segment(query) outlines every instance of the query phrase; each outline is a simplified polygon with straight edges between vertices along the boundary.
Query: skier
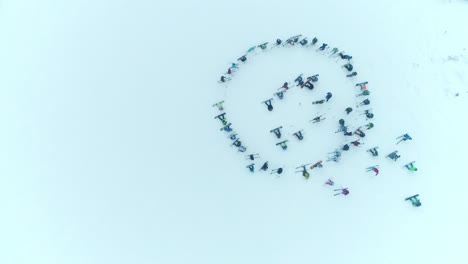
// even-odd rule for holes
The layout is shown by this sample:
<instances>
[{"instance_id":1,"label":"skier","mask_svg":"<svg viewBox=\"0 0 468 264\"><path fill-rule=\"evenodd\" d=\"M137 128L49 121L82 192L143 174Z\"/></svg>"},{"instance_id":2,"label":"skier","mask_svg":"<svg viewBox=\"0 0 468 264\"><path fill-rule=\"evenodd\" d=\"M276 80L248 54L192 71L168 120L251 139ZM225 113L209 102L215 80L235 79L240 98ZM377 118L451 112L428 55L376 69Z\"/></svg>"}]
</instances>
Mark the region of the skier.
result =
<instances>
[{"instance_id":1,"label":"skier","mask_svg":"<svg viewBox=\"0 0 468 264\"><path fill-rule=\"evenodd\" d=\"M317 82L318 80L318 78L319 74L317 74L307 77L307 80L309 80L313 82Z\"/></svg>"},{"instance_id":2,"label":"skier","mask_svg":"<svg viewBox=\"0 0 468 264\"><path fill-rule=\"evenodd\" d=\"M264 163L260 169L264 171L266 171L268 168L268 161Z\"/></svg>"},{"instance_id":3,"label":"skier","mask_svg":"<svg viewBox=\"0 0 468 264\"><path fill-rule=\"evenodd\" d=\"M367 129L368 130L374 127L374 124L370 122L371 123L369 123L366 125Z\"/></svg>"},{"instance_id":4,"label":"skier","mask_svg":"<svg viewBox=\"0 0 468 264\"><path fill-rule=\"evenodd\" d=\"M322 104L326 101L322 99L323 100L319 100L317 101L311 103L313 104Z\"/></svg>"},{"instance_id":5,"label":"skier","mask_svg":"<svg viewBox=\"0 0 468 264\"><path fill-rule=\"evenodd\" d=\"M232 123L230 123L226 125L221 128L220 131L224 131L223 130L227 132L231 132L232 130L231 126L230 128L231 124Z\"/></svg>"},{"instance_id":6,"label":"skier","mask_svg":"<svg viewBox=\"0 0 468 264\"><path fill-rule=\"evenodd\" d=\"M397 159L401 157L401 156L397 154L398 152L399 151L395 151L391 153L386 156L387 157L395 161L397 161Z\"/></svg>"},{"instance_id":7,"label":"skier","mask_svg":"<svg viewBox=\"0 0 468 264\"><path fill-rule=\"evenodd\" d=\"M367 86L365 86L369 83L367 82L368 81L356 84L357 87L358 85L361 89L363 91L367 90Z\"/></svg>"},{"instance_id":8,"label":"skier","mask_svg":"<svg viewBox=\"0 0 468 264\"><path fill-rule=\"evenodd\" d=\"M241 152L245 152L246 151L246 147L244 146L240 146L239 148L238 146L238 151Z\"/></svg>"},{"instance_id":9,"label":"skier","mask_svg":"<svg viewBox=\"0 0 468 264\"><path fill-rule=\"evenodd\" d=\"M421 206L421 203L419 199L418 198L419 195L417 194L415 195L414 195L405 199L406 200L404 201L409 200L411 201L413 206L417 207Z\"/></svg>"},{"instance_id":10,"label":"skier","mask_svg":"<svg viewBox=\"0 0 468 264\"><path fill-rule=\"evenodd\" d=\"M326 99L326 101L327 103L332 96L332 93L331 92L327 92Z\"/></svg>"},{"instance_id":11,"label":"skier","mask_svg":"<svg viewBox=\"0 0 468 264\"><path fill-rule=\"evenodd\" d=\"M325 184L330 186L334 186L334 181L332 179L328 179L325 183Z\"/></svg>"},{"instance_id":12,"label":"skier","mask_svg":"<svg viewBox=\"0 0 468 264\"><path fill-rule=\"evenodd\" d=\"M342 58L340 59L345 59L349 61L352 59L352 56L348 55L344 55L342 52L338 53L338 55Z\"/></svg>"},{"instance_id":13,"label":"skier","mask_svg":"<svg viewBox=\"0 0 468 264\"><path fill-rule=\"evenodd\" d=\"M339 191L338 193L334 194L334 196L341 195L345 195L345 196L349 194L348 188L343 188L339 189L335 189L334 191Z\"/></svg>"},{"instance_id":14,"label":"skier","mask_svg":"<svg viewBox=\"0 0 468 264\"><path fill-rule=\"evenodd\" d=\"M238 64L234 63L233 62L230 68L233 69L239 69Z\"/></svg>"},{"instance_id":15,"label":"skier","mask_svg":"<svg viewBox=\"0 0 468 264\"><path fill-rule=\"evenodd\" d=\"M365 114L367 119L371 119L375 116L374 115L371 111L371 109L368 109L364 111L365 112L361 114Z\"/></svg>"},{"instance_id":16,"label":"skier","mask_svg":"<svg viewBox=\"0 0 468 264\"><path fill-rule=\"evenodd\" d=\"M345 109L346 112L349 116L349 112L350 113L354 110L350 107L349 107Z\"/></svg>"},{"instance_id":17,"label":"skier","mask_svg":"<svg viewBox=\"0 0 468 264\"><path fill-rule=\"evenodd\" d=\"M317 123L323 120L324 120L326 119L321 117L324 115L319 115L321 116L318 116L314 118L311 120L310 121L310 122Z\"/></svg>"},{"instance_id":18,"label":"skier","mask_svg":"<svg viewBox=\"0 0 468 264\"><path fill-rule=\"evenodd\" d=\"M279 174L282 174L283 170L282 168L277 168L279 169L273 169L270 174L277 173L279 177Z\"/></svg>"},{"instance_id":19,"label":"skier","mask_svg":"<svg viewBox=\"0 0 468 264\"><path fill-rule=\"evenodd\" d=\"M368 99L366 99L359 104L361 106L365 105L369 105L370 104L370 100Z\"/></svg>"},{"instance_id":20,"label":"skier","mask_svg":"<svg viewBox=\"0 0 468 264\"><path fill-rule=\"evenodd\" d=\"M299 42L302 46L306 45L308 43L307 38L305 38Z\"/></svg>"},{"instance_id":21,"label":"skier","mask_svg":"<svg viewBox=\"0 0 468 264\"><path fill-rule=\"evenodd\" d=\"M285 90L277 92L274 94L277 95L280 100L284 98L284 93L287 91Z\"/></svg>"},{"instance_id":22,"label":"skier","mask_svg":"<svg viewBox=\"0 0 468 264\"><path fill-rule=\"evenodd\" d=\"M341 152L338 150L336 150L333 152L329 154L333 154L333 156L327 159L329 160L326 161L332 161L337 162L339 161L341 156Z\"/></svg>"},{"instance_id":23,"label":"skier","mask_svg":"<svg viewBox=\"0 0 468 264\"><path fill-rule=\"evenodd\" d=\"M325 43L322 44L322 45L318 50L324 51L327 46L329 45Z\"/></svg>"},{"instance_id":24,"label":"skier","mask_svg":"<svg viewBox=\"0 0 468 264\"><path fill-rule=\"evenodd\" d=\"M284 90L288 90L289 89L288 84L288 82L285 82L281 88L286 89Z\"/></svg>"},{"instance_id":25,"label":"skier","mask_svg":"<svg viewBox=\"0 0 468 264\"><path fill-rule=\"evenodd\" d=\"M319 40L315 37L314 37L311 43L311 45L315 45L318 41Z\"/></svg>"},{"instance_id":26,"label":"skier","mask_svg":"<svg viewBox=\"0 0 468 264\"><path fill-rule=\"evenodd\" d=\"M401 136L396 138L397 139L401 139L396 143L398 144L403 141L412 140L411 136L407 135L409 134L405 134Z\"/></svg>"},{"instance_id":27,"label":"skier","mask_svg":"<svg viewBox=\"0 0 468 264\"><path fill-rule=\"evenodd\" d=\"M273 109L272 102L271 104L272 98L268 100L267 100L261 103L264 103L267 107L268 111L272 111Z\"/></svg>"},{"instance_id":28,"label":"skier","mask_svg":"<svg viewBox=\"0 0 468 264\"><path fill-rule=\"evenodd\" d=\"M361 144L362 144L364 143L360 143L359 140L358 138L358 140L350 142L352 144L357 147Z\"/></svg>"},{"instance_id":29,"label":"skier","mask_svg":"<svg viewBox=\"0 0 468 264\"><path fill-rule=\"evenodd\" d=\"M377 174L375 174L376 177L379 173L378 165L374 166L372 166L367 168L366 170L367 172L372 171L373 171Z\"/></svg>"},{"instance_id":30,"label":"skier","mask_svg":"<svg viewBox=\"0 0 468 264\"><path fill-rule=\"evenodd\" d=\"M350 73L353 69L353 68L352 64L348 63L349 64L346 64L342 67L345 67Z\"/></svg>"},{"instance_id":31,"label":"skier","mask_svg":"<svg viewBox=\"0 0 468 264\"><path fill-rule=\"evenodd\" d=\"M251 155L247 155L246 158L251 160L255 160L255 158L259 158L259 155L257 154L249 154Z\"/></svg>"},{"instance_id":32,"label":"skier","mask_svg":"<svg viewBox=\"0 0 468 264\"><path fill-rule=\"evenodd\" d=\"M267 47L268 42L261 44L257 47L259 47L263 50L265 50Z\"/></svg>"},{"instance_id":33,"label":"skier","mask_svg":"<svg viewBox=\"0 0 468 264\"><path fill-rule=\"evenodd\" d=\"M228 68L227 74L230 74L228 75L232 74L231 68Z\"/></svg>"},{"instance_id":34,"label":"skier","mask_svg":"<svg viewBox=\"0 0 468 264\"><path fill-rule=\"evenodd\" d=\"M415 161L411 162L405 165L405 166L408 170L412 172L416 172L418 170L414 165L415 162L413 162Z\"/></svg>"},{"instance_id":35,"label":"skier","mask_svg":"<svg viewBox=\"0 0 468 264\"><path fill-rule=\"evenodd\" d=\"M356 76L357 74L357 72L353 72L350 74L346 75L346 77L350 78Z\"/></svg>"},{"instance_id":36,"label":"skier","mask_svg":"<svg viewBox=\"0 0 468 264\"><path fill-rule=\"evenodd\" d=\"M363 132L359 129L358 129L353 133L355 134L361 137L361 138L364 137L365 137L365 133Z\"/></svg>"},{"instance_id":37,"label":"skier","mask_svg":"<svg viewBox=\"0 0 468 264\"><path fill-rule=\"evenodd\" d=\"M348 151L349 149L349 145L347 144L345 144L342 148L343 151Z\"/></svg>"},{"instance_id":38,"label":"skier","mask_svg":"<svg viewBox=\"0 0 468 264\"><path fill-rule=\"evenodd\" d=\"M220 114L214 117L214 119L218 118L222 123L223 125L227 125L228 122L225 117L226 113L221 113L223 114Z\"/></svg>"},{"instance_id":39,"label":"skier","mask_svg":"<svg viewBox=\"0 0 468 264\"><path fill-rule=\"evenodd\" d=\"M244 62L248 59L247 58L244 54L243 56L241 56L238 60L242 62Z\"/></svg>"},{"instance_id":40,"label":"skier","mask_svg":"<svg viewBox=\"0 0 468 264\"><path fill-rule=\"evenodd\" d=\"M378 150L377 152L378 147L375 147L367 150L374 156L378 156Z\"/></svg>"}]
</instances>

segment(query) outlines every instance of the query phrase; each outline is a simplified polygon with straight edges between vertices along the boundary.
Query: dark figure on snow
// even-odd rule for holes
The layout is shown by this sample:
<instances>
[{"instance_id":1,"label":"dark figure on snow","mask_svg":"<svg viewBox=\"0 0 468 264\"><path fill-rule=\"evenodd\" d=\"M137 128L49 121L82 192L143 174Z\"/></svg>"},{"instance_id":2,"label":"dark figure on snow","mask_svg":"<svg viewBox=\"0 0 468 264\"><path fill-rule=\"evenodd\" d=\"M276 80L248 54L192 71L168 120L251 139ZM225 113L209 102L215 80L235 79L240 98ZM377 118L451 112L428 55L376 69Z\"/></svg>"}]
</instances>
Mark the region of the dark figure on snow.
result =
<instances>
[{"instance_id":1,"label":"dark figure on snow","mask_svg":"<svg viewBox=\"0 0 468 264\"><path fill-rule=\"evenodd\" d=\"M349 112L350 113L354 110L350 107L349 107L345 109L346 112L349 116Z\"/></svg>"},{"instance_id":2,"label":"dark figure on snow","mask_svg":"<svg viewBox=\"0 0 468 264\"><path fill-rule=\"evenodd\" d=\"M322 99L323 100L319 100L317 101L311 103L313 104L322 104L326 101Z\"/></svg>"},{"instance_id":3,"label":"dark figure on snow","mask_svg":"<svg viewBox=\"0 0 468 264\"><path fill-rule=\"evenodd\" d=\"M285 82L281 88L286 89L284 90L288 90L289 89L288 84L288 82Z\"/></svg>"},{"instance_id":4,"label":"dark figure on snow","mask_svg":"<svg viewBox=\"0 0 468 264\"><path fill-rule=\"evenodd\" d=\"M319 50L324 51L325 49L328 45L329 44L323 43L321 47L320 46Z\"/></svg>"},{"instance_id":5,"label":"dark figure on snow","mask_svg":"<svg viewBox=\"0 0 468 264\"><path fill-rule=\"evenodd\" d=\"M351 72L353 70L353 66L349 63L347 64L344 65L344 66L347 70Z\"/></svg>"},{"instance_id":6,"label":"dark figure on snow","mask_svg":"<svg viewBox=\"0 0 468 264\"><path fill-rule=\"evenodd\" d=\"M328 92L326 96L326 101L327 103L332 96L332 93L330 92Z\"/></svg>"},{"instance_id":7,"label":"dark figure on snow","mask_svg":"<svg viewBox=\"0 0 468 264\"><path fill-rule=\"evenodd\" d=\"M282 173L283 171L283 169L281 168L277 168L279 169L273 169L270 174L277 173L278 175Z\"/></svg>"},{"instance_id":8,"label":"dark figure on snow","mask_svg":"<svg viewBox=\"0 0 468 264\"><path fill-rule=\"evenodd\" d=\"M318 40L315 36L312 41L311 45L315 45L318 41Z\"/></svg>"},{"instance_id":9,"label":"dark figure on snow","mask_svg":"<svg viewBox=\"0 0 468 264\"><path fill-rule=\"evenodd\" d=\"M396 143L398 144L403 141L412 140L411 136L407 135L409 134L405 134L401 136L396 139L401 139Z\"/></svg>"},{"instance_id":10,"label":"dark figure on snow","mask_svg":"<svg viewBox=\"0 0 468 264\"><path fill-rule=\"evenodd\" d=\"M374 156L378 156L378 154L377 147L373 147L375 148L372 148L368 150L372 155L372 156L376 157Z\"/></svg>"},{"instance_id":11,"label":"dark figure on snow","mask_svg":"<svg viewBox=\"0 0 468 264\"><path fill-rule=\"evenodd\" d=\"M277 39L276 42L277 45L279 45L283 42L282 41L281 39Z\"/></svg>"},{"instance_id":12,"label":"dark figure on snow","mask_svg":"<svg viewBox=\"0 0 468 264\"><path fill-rule=\"evenodd\" d=\"M334 192L339 191L338 193L334 194L334 196L341 195L345 195L345 196L349 194L348 188L344 188L340 189L336 189L333 191L336 191Z\"/></svg>"},{"instance_id":13,"label":"dark figure on snow","mask_svg":"<svg viewBox=\"0 0 468 264\"><path fill-rule=\"evenodd\" d=\"M346 75L346 77L350 78L356 76L357 76L357 72L353 72L350 74Z\"/></svg>"},{"instance_id":14,"label":"dark figure on snow","mask_svg":"<svg viewBox=\"0 0 468 264\"><path fill-rule=\"evenodd\" d=\"M347 144L345 144L342 148L343 151L348 151L349 149L349 145Z\"/></svg>"},{"instance_id":15,"label":"dark figure on snow","mask_svg":"<svg viewBox=\"0 0 468 264\"><path fill-rule=\"evenodd\" d=\"M266 171L268 168L268 161L264 163L260 169Z\"/></svg>"},{"instance_id":16,"label":"dark figure on snow","mask_svg":"<svg viewBox=\"0 0 468 264\"><path fill-rule=\"evenodd\" d=\"M306 38L302 40L301 39L300 43L302 46L306 45L308 42Z\"/></svg>"},{"instance_id":17,"label":"dark figure on snow","mask_svg":"<svg viewBox=\"0 0 468 264\"><path fill-rule=\"evenodd\" d=\"M362 101L359 105L361 106L365 105L369 105L370 104L370 100L368 99L366 99Z\"/></svg>"},{"instance_id":18,"label":"dark figure on snow","mask_svg":"<svg viewBox=\"0 0 468 264\"><path fill-rule=\"evenodd\" d=\"M397 154L398 152L399 151L395 151L391 153L386 156L387 157L395 161L397 161L397 159L401 157L401 156Z\"/></svg>"},{"instance_id":19,"label":"dark figure on snow","mask_svg":"<svg viewBox=\"0 0 468 264\"><path fill-rule=\"evenodd\" d=\"M344 55L342 52L338 53L338 55L339 55L341 59L345 59L349 61L352 59L352 56L348 55Z\"/></svg>"},{"instance_id":20,"label":"dark figure on snow","mask_svg":"<svg viewBox=\"0 0 468 264\"><path fill-rule=\"evenodd\" d=\"M247 60L246 56L245 55L241 57L237 60L244 62Z\"/></svg>"}]
</instances>

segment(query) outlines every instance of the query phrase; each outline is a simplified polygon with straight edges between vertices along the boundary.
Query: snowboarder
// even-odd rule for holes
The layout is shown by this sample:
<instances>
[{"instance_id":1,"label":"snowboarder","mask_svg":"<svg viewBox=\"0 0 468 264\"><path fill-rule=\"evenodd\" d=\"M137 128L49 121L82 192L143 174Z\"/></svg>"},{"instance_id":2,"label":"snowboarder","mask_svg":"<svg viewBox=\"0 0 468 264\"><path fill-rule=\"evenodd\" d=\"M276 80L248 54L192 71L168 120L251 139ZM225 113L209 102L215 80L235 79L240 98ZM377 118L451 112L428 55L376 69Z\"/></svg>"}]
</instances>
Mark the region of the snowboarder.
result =
<instances>
[{"instance_id":1,"label":"snowboarder","mask_svg":"<svg viewBox=\"0 0 468 264\"><path fill-rule=\"evenodd\" d=\"M278 145L281 146L282 149L285 150L287 149L287 144L285 144L289 141L287 140L280 142L275 145L278 146Z\"/></svg>"},{"instance_id":2,"label":"snowboarder","mask_svg":"<svg viewBox=\"0 0 468 264\"><path fill-rule=\"evenodd\" d=\"M410 200L413 206L417 207L421 206L421 203L419 199L418 198L419 194L415 194L417 195L414 195L405 199L405 201Z\"/></svg>"},{"instance_id":3,"label":"snowboarder","mask_svg":"<svg viewBox=\"0 0 468 264\"><path fill-rule=\"evenodd\" d=\"M339 55L341 59L345 59L349 61L352 59L352 56L348 55L344 55L342 52L338 53L338 55Z\"/></svg>"},{"instance_id":4,"label":"snowboarder","mask_svg":"<svg viewBox=\"0 0 468 264\"><path fill-rule=\"evenodd\" d=\"M367 86L366 85L368 84L367 80L366 82L358 83L357 82L356 86L359 86L363 92L364 91L367 90Z\"/></svg>"},{"instance_id":5,"label":"snowboarder","mask_svg":"<svg viewBox=\"0 0 468 264\"><path fill-rule=\"evenodd\" d=\"M322 99L323 100L319 100L317 101L311 103L313 104L322 104L326 101Z\"/></svg>"},{"instance_id":6,"label":"snowboarder","mask_svg":"<svg viewBox=\"0 0 468 264\"><path fill-rule=\"evenodd\" d=\"M263 50L265 50L267 47L268 42L261 44L256 47L259 47Z\"/></svg>"},{"instance_id":7,"label":"snowboarder","mask_svg":"<svg viewBox=\"0 0 468 264\"><path fill-rule=\"evenodd\" d=\"M374 166L368 167L366 170L366 172L368 172L372 171L376 173L375 175L376 177L379 173L378 165L376 165Z\"/></svg>"},{"instance_id":8,"label":"snowboarder","mask_svg":"<svg viewBox=\"0 0 468 264\"><path fill-rule=\"evenodd\" d=\"M322 45L318 50L324 51L328 45L329 44L323 43Z\"/></svg>"},{"instance_id":9,"label":"snowboarder","mask_svg":"<svg viewBox=\"0 0 468 264\"><path fill-rule=\"evenodd\" d=\"M338 47L337 49L336 47L332 49L330 53L330 56L328 57L331 57L335 55L338 51Z\"/></svg>"},{"instance_id":10,"label":"snowboarder","mask_svg":"<svg viewBox=\"0 0 468 264\"><path fill-rule=\"evenodd\" d=\"M311 43L311 45L315 45L318 41L319 40L315 37L314 37Z\"/></svg>"},{"instance_id":11,"label":"snowboarder","mask_svg":"<svg viewBox=\"0 0 468 264\"><path fill-rule=\"evenodd\" d=\"M281 133L280 129L282 129L282 126L275 128L271 130L270 129L270 133L274 133L275 134L277 138L281 138Z\"/></svg>"},{"instance_id":12,"label":"snowboarder","mask_svg":"<svg viewBox=\"0 0 468 264\"><path fill-rule=\"evenodd\" d=\"M313 90L314 88L314 86L310 80L306 81L302 86L301 84L301 88L305 87L304 86L308 88L309 90Z\"/></svg>"},{"instance_id":13,"label":"snowboarder","mask_svg":"<svg viewBox=\"0 0 468 264\"><path fill-rule=\"evenodd\" d=\"M356 76L357 74L357 72L353 72L350 74L346 75L346 77L350 78Z\"/></svg>"},{"instance_id":14,"label":"snowboarder","mask_svg":"<svg viewBox=\"0 0 468 264\"><path fill-rule=\"evenodd\" d=\"M220 81L222 83L226 82L227 81L231 80L231 79L224 76L221 76Z\"/></svg>"},{"instance_id":15,"label":"snowboarder","mask_svg":"<svg viewBox=\"0 0 468 264\"><path fill-rule=\"evenodd\" d=\"M365 105L369 105L370 104L370 100L368 99L366 99L362 101L359 105L361 106Z\"/></svg>"},{"instance_id":16,"label":"snowboarder","mask_svg":"<svg viewBox=\"0 0 468 264\"><path fill-rule=\"evenodd\" d=\"M304 165L301 166L295 168L297 169L302 168L302 170L298 171L296 171L296 173L301 172L303 177L306 179L309 179L310 174L308 172L306 168L306 167L308 164Z\"/></svg>"},{"instance_id":17,"label":"snowboarder","mask_svg":"<svg viewBox=\"0 0 468 264\"><path fill-rule=\"evenodd\" d=\"M278 97L280 100L284 98L284 93L287 91L285 90L281 90L283 91L276 92L275 95L278 96Z\"/></svg>"},{"instance_id":18,"label":"snowboarder","mask_svg":"<svg viewBox=\"0 0 468 264\"><path fill-rule=\"evenodd\" d=\"M307 77L307 80L309 80L313 82L317 82L318 80L318 78L319 74L317 74Z\"/></svg>"},{"instance_id":19,"label":"snowboarder","mask_svg":"<svg viewBox=\"0 0 468 264\"><path fill-rule=\"evenodd\" d=\"M265 171L268 169L268 161L267 161L262 165L263 166L259 169Z\"/></svg>"},{"instance_id":20,"label":"snowboarder","mask_svg":"<svg viewBox=\"0 0 468 264\"><path fill-rule=\"evenodd\" d=\"M250 171L250 172L254 173L254 165L256 164L253 163L251 164L246 166L246 169L247 167Z\"/></svg>"},{"instance_id":21,"label":"snowboarder","mask_svg":"<svg viewBox=\"0 0 468 264\"><path fill-rule=\"evenodd\" d=\"M349 107L345 109L346 113L349 115L353 110L351 107Z\"/></svg>"},{"instance_id":22,"label":"snowboarder","mask_svg":"<svg viewBox=\"0 0 468 264\"><path fill-rule=\"evenodd\" d=\"M365 137L365 133L363 132L359 129L358 129L353 133L355 134L361 137L361 138Z\"/></svg>"},{"instance_id":23,"label":"snowboarder","mask_svg":"<svg viewBox=\"0 0 468 264\"><path fill-rule=\"evenodd\" d=\"M213 107L217 107L220 111L224 110L223 105L224 101L221 101L213 105Z\"/></svg>"},{"instance_id":24,"label":"snowboarder","mask_svg":"<svg viewBox=\"0 0 468 264\"><path fill-rule=\"evenodd\" d=\"M363 92L356 95L356 97L363 96L367 96L371 93L370 92L369 90L364 90Z\"/></svg>"},{"instance_id":25,"label":"snowboarder","mask_svg":"<svg viewBox=\"0 0 468 264\"><path fill-rule=\"evenodd\" d=\"M370 122L370 124L369 122L366 126L367 130L368 130L374 127L374 124Z\"/></svg>"},{"instance_id":26,"label":"snowboarder","mask_svg":"<svg viewBox=\"0 0 468 264\"><path fill-rule=\"evenodd\" d=\"M238 60L242 62L244 62L248 59L247 58L244 54L243 56L241 56Z\"/></svg>"},{"instance_id":27,"label":"snowboarder","mask_svg":"<svg viewBox=\"0 0 468 264\"><path fill-rule=\"evenodd\" d=\"M226 113L221 113L223 114L220 114L214 117L214 119L218 119L217 118L221 121L223 125L227 125L228 122L225 117Z\"/></svg>"},{"instance_id":28,"label":"snowboarder","mask_svg":"<svg viewBox=\"0 0 468 264\"><path fill-rule=\"evenodd\" d=\"M322 162L322 160L321 160L317 162L310 167L310 169L318 168L322 168L323 167Z\"/></svg>"},{"instance_id":29,"label":"snowboarder","mask_svg":"<svg viewBox=\"0 0 468 264\"><path fill-rule=\"evenodd\" d=\"M366 150L368 151L374 156L378 156L378 150L377 152L378 147L376 147Z\"/></svg>"},{"instance_id":30,"label":"snowboarder","mask_svg":"<svg viewBox=\"0 0 468 264\"><path fill-rule=\"evenodd\" d=\"M270 174L276 173L279 174L277 175L282 174L283 170L282 168L277 168L279 169L273 169Z\"/></svg>"},{"instance_id":31,"label":"snowboarder","mask_svg":"<svg viewBox=\"0 0 468 264\"><path fill-rule=\"evenodd\" d=\"M303 140L304 137L303 136L302 131L298 131L292 134L298 138L298 140Z\"/></svg>"},{"instance_id":32,"label":"snowboarder","mask_svg":"<svg viewBox=\"0 0 468 264\"><path fill-rule=\"evenodd\" d=\"M263 103L267 106L268 111L272 111L273 109L272 103L270 102L274 99L272 98L271 98L267 100L262 102Z\"/></svg>"},{"instance_id":33,"label":"snowboarder","mask_svg":"<svg viewBox=\"0 0 468 264\"><path fill-rule=\"evenodd\" d=\"M334 186L334 181L332 179L328 179L325 183L325 184L330 186Z\"/></svg>"},{"instance_id":34,"label":"snowboarder","mask_svg":"<svg viewBox=\"0 0 468 264\"><path fill-rule=\"evenodd\" d=\"M302 77L302 74L298 76L294 81L295 82L297 82L297 85L295 86L300 86L304 84Z\"/></svg>"},{"instance_id":35,"label":"snowboarder","mask_svg":"<svg viewBox=\"0 0 468 264\"><path fill-rule=\"evenodd\" d=\"M332 96L332 93L331 92L327 92L326 99L326 101L327 103Z\"/></svg>"},{"instance_id":36,"label":"snowboarder","mask_svg":"<svg viewBox=\"0 0 468 264\"><path fill-rule=\"evenodd\" d=\"M396 138L397 140L400 139L397 143L398 144L403 141L412 140L411 136L408 135L410 134L405 134L401 136Z\"/></svg>"},{"instance_id":37,"label":"snowboarder","mask_svg":"<svg viewBox=\"0 0 468 264\"><path fill-rule=\"evenodd\" d=\"M408 170L412 172L416 172L418 170L414 165L415 161L413 161L405 165L405 166Z\"/></svg>"},{"instance_id":38,"label":"snowboarder","mask_svg":"<svg viewBox=\"0 0 468 264\"><path fill-rule=\"evenodd\" d=\"M348 188L342 188L340 189L336 189L334 190L335 192L338 191L340 192L334 194L334 196L341 195L345 195L345 196L349 194Z\"/></svg>"},{"instance_id":39,"label":"snowboarder","mask_svg":"<svg viewBox=\"0 0 468 264\"><path fill-rule=\"evenodd\" d=\"M353 69L353 65L349 63L347 64L346 64L342 67L346 68L350 73Z\"/></svg>"},{"instance_id":40,"label":"snowboarder","mask_svg":"<svg viewBox=\"0 0 468 264\"><path fill-rule=\"evenodd\" d=\"M349 145L347 144L345 144L342 148L343 151L348 151L349 149Z\"/></svg>"},{"instance_id":41,"label":"snowboarder","mask_svg":"<svg viewBox=\"0 0 468 264\"><path fill-rule=\"evenodd\" d=\"M401 157L401 156L397 154L398 152L399 151L395 151L391 153L386 156L387 157L395 161L397 161L397 159Z\"/></svg>"}]
</instances>

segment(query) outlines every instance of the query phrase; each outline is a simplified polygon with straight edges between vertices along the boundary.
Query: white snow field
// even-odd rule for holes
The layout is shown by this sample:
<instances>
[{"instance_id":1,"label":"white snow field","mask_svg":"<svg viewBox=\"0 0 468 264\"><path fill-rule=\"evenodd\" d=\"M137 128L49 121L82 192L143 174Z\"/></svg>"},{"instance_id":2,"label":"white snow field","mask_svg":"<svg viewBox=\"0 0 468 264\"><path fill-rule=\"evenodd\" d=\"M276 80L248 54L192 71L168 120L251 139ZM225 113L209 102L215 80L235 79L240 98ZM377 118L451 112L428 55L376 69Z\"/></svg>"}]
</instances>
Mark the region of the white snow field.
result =
<instances>
[{"instance_id":1,"label":"white snow field","mask_svg":"<svg viewBox=\"0 0 468 264\"><path fill-rule=\"evenodd\" d=\"M331 263L366 264L467 263L468 209L465 187L468 183L466 168L468 96L468 2L435 0L277 1L144 1L75 0L63 1L3 0L0 6L0 264L162 263L247 264ZM366 124L366 119L358 115L355 83L368 80L375 127L361 140L365 145L351 148L338 163L324 161L324 167L312 170L308 180L293 171L296 166L326 158L328 152L356 138L335 134L338 119L343 118L353 128ZM318 39L353 56L352 63L359 75L347 80L342 60L331 59L314 48L288 47L267 50L248 57L227 86L216 81L251 46L297 34ZM286 81L291 81L300 73L321 75L314 90L292 88L283 100L274 99L272 113L263 104ZM223 98L227 117L248 149L246 153L238 153L214 116L222 112L211 106ZM278 141L268 130L283 125L283 137L289 140L286 152L273 145ZM286 171L279 177L257 169L267 159L271 169L282 166ZM245 154L260 153L254 173L248 172ZM312 101L323 98L328 91L333 93L330 103L312 106ZM414 207L404 198L417 193L423 206ZM351 193L346 196L334 196L333 188L347 187ZM414 159L418 172L410 173L401 166ZM414 140L396 144L396 137L408 132ZM364 168L380 164L381 173L376 177ZM395 162L384 156L397 149L402 158ZM373 157L364 150L379 145L380 157ZM300 142L290 134L300 129L304 129L304 141ZM318 124L307 122L319 114L325 114L326 120ZM344 109L350 105L354 110L350 116L345 116ZM327 178L334 178L335 186L324 185Z\"/></svg>"}]
</instances>

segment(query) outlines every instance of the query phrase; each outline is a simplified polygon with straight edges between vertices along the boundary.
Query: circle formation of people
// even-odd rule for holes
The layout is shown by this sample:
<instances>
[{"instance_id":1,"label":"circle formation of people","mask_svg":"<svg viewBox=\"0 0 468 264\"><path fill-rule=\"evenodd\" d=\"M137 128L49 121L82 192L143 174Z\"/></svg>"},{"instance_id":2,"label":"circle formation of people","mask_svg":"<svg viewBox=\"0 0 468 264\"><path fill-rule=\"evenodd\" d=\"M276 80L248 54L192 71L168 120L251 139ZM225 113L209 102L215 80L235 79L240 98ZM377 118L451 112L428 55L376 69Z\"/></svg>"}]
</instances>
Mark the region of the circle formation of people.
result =
<instances>
[{"instance_id":1,"label":"circle formation of people","mask_svg":"<svg viewBox=\"0 0 468 264\"><path fill-rule=\"evenodd\" d=\"M341 51L337 47L332 48L326 43L319 44L316 36L311 41L301 35L295 35L284 40L278 39L272 44L266 42L249 48L245 54L238 58L236 63L231 63L226 73L219 78L218 83L225 84L229 83L234 73L240 70L242 64L247 63L249 57L258 50L264 51L268 49L297 46L302 47L317 47L315 51L341 63L347 78L355 79L358 74L352 63L352 56ZM343 115L347 116L354 111L359 111L358 115L367 123L350 132L350 127L343 118L338 120L336 133L341 133L345 136L353 139L329 153L326 162L339 162L343 153L347 152L351 147L361 147L367 132L375 126L372 122L374 115L370 106L371 102L369 98L370 94L367 81L360 81L355 84L356 96L359 100L355 106L360 110L355 110L351 107L343 108ZM255 161L262 158L258 153L247 153L247 147L233 128L233 124L229 122L223 105L225 101L221 100L212 106L223 112L214 117L222 122L220 130L227 133L231 145L237 148L238 152L244 153L249 163L246 167L252 174L258 171L268 171L272 174L280 175L285 172L288 168L278 167L271 169L268 161L262 161L257 170ZM287 81L273 93L276 98L268 98L260 103L265 106L267 111L274 111L273 101L283 99L286 93L296 88L313 90L319 81L319 74L315 73L306 77L301 73L291 81ZM295 173L301 173L305 179L309 179L309 171L321 169L324 165L322 159L314 162L301 165L295 168ZM278 142L275 143L281 151L287 151L289 140L284 138L282 131L283 127L279 126L270 130ZM323 99L312 102L312 104L325 104L332 98L333 94L329 91ZM302 129L291 134L296 141L303 141L305 133ZM417 194L404 199L412 202L413 206L419 207L421 203ZM385 156L395 162L401 157L396 149ZM379 157L379 147L375 146L366 150L373 157ZM398 144L412 139L410 135L406 133L396 138ZM349 188L334 189L334 195L349 195ZM415 161L412 161L402 166L412 172L416 172ZM379 165L366 167L365 171L375 173L376 177L379 173ZM323 114L313 118L310 123L321 123L326 119ZM334 179L326 179L325 184L331 186L335 185Z\"/></svg>"}]
</instances>

